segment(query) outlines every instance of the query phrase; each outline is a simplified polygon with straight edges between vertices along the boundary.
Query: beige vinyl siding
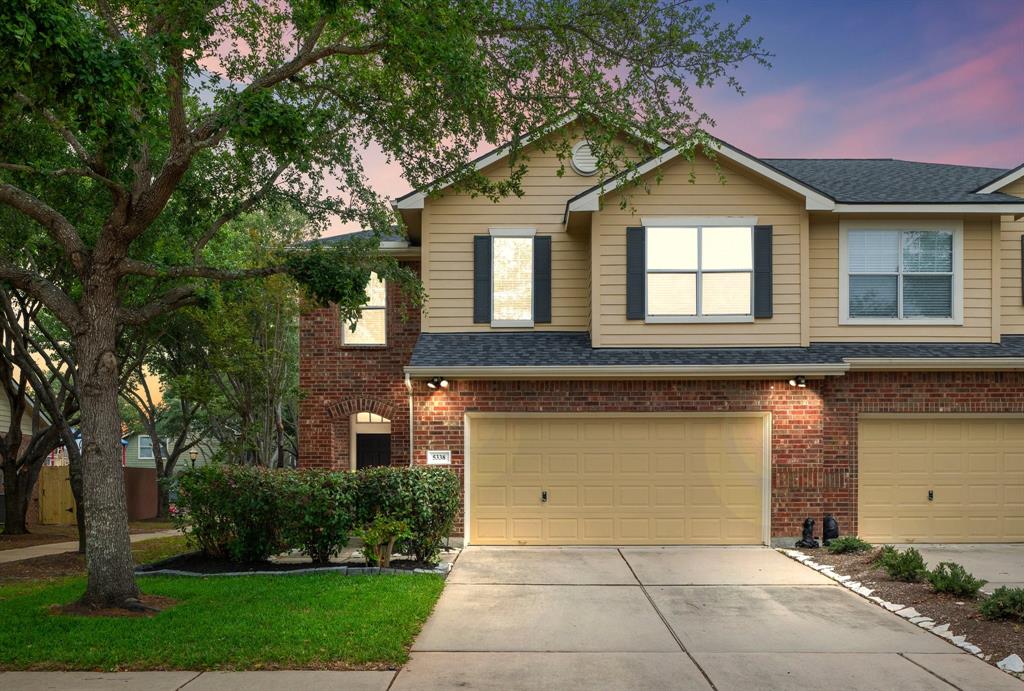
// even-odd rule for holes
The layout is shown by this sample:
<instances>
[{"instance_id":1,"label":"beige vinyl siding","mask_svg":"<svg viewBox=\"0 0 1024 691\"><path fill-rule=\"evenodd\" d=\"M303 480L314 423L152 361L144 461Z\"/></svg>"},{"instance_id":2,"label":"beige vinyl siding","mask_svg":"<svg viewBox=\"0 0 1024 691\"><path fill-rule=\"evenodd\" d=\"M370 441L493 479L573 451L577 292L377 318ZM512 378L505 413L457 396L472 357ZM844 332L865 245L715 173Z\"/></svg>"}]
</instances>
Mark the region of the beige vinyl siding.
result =
<instances>
[{"instance_id":1,"label":"beige vinyl siding","mask_svg":"<svg viewBox=\"0 0 1024 691\"><path fill-rule=\"evenodd\" d=\"M1004 216L1001 220L1001 332L1007 334L1024 334L1024 300L1022 300L1021 261L1021 237L1024 233L1024 219L1015 222L1012 216ZM1024 179L1018 181L999 191L1009 194L1024 197Z\"/></svg>"},{"instance_id":2,"label":"beige vinyl siding","mask_svg":"<svg viewBox=\"0 0 1024 691\"><path fill-rule=\"evenodd\" d=\"M0 435L6 435L11 421L11 406L6 394L0 393ZM21 429L25 442L32 434L32 417L33 413L31 407L22 415L21 425Z\"/></svg>"},{"instance_id":3,"label":"beige vinyl siding","mask_svg":"<svg viewBox=\"0 0 1024 691\"><path fill-rule=\"evenodd\" d=\"M593 285L595 290L594 347L618 347L755 346L795 346L801 344L800 275L801 222L806 216L802 199L752 175L722 166L727 181L722 185L715 164L699 156L693 163L680 158L666 166L660 184L651 183L650 194L639 188L626 191L632 208L621 209L619 193L609 194L603 200L603 209L593 214L592 229L595 256ZM650 323L626 318L625 227L640 225L642 216L756 216L758 225L773 225L773 272L774 314L772 318L743 323L697 322L676 324Z\"/></svg>"},{"instance_id":4,"label":"beige vinyl siding","mask_svg":"<svg viewBox=\"0 0 1024 691\"><path fill-rule=\"evenodd\" d=\"M503 199L496 204L485 198L460 193L427 200L422 214L424 278L429 299L423 322L423 332L532 330L528 329L492 329L489 324L473 324L473 236L487 235L491 227L535 228L538 235L550 235L552 239L552 321L548 324L536 324L533 330L567 330L586 331L590 326L590 239L586 232L566 233L562 222L566 200L593 185L598 179L578 175L566 164L564 176L556 175L559 163L554 152L539 152L534 150L530 156L528 173L523 185L524 196ZM483 172L496 179L507 176L507 162L498 162Z\"/></svg>"},{"instance_id":5,"label":"beige vinyl siding","mask_svg":"<svg viewBox=\"0 0 1024 691\"><path fill-rule=\"evenodd\" d=\"M963 325L839 325L839 224L840 216L812 214L810 228L810 309L811 341L992 341L992 227L990 219L964 218L964 280Z\"/></svg>"}]
</instances>

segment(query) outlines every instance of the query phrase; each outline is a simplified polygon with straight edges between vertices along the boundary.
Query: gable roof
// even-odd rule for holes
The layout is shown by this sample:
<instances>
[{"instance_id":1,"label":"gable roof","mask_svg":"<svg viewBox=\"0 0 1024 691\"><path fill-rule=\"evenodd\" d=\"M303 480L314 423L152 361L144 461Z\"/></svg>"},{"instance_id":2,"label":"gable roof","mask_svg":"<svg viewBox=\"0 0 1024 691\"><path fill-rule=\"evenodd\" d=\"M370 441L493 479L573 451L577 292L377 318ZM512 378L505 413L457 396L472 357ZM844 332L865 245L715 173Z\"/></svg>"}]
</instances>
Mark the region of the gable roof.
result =
<instances>
[{"instance_id":1,"label":"gable roof","mask_svg":"<svg viewBox=\"0 0 1024 691\"><path fill-rule=\"evenodd\" d=\"M992 193L1024 177L1024 163L1019 166L1009 171L1004 171L997 177L986 182L983 186L976 190L977 193L984 194Z\"/></svg>"},{"instance_id":2,"label":"gable roof","mask_svg":"<svg viewBox=\"0 0 1024 691\"><path fill-rule=\"evenodd\" d=\"M764 159L766 163L824 192L838 203L989 203L1000 201L1012 203L1021 200L1006 194L982 194L977 192L978 186L1007 171L996 168L914 162L894 159L779 159Z\"/></svg>"}]
</instances>

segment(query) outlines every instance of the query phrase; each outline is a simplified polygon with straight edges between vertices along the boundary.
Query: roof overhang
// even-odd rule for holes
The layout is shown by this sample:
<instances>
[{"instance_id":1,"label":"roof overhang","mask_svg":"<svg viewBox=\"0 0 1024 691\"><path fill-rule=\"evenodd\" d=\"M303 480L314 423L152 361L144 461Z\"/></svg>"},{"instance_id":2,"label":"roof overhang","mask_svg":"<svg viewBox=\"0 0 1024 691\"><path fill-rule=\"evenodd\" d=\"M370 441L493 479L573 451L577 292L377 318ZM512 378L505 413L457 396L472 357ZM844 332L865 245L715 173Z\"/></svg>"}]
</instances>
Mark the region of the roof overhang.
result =
<instances>
[{"instance_id":1,"label":"roof overhang","mask_svg":"<svg viewBox=\"0 0 1024 691\"><path fill-rule=\"evenodd\" d=\"M647 366L592 366L588 365L570 366L461 366L449 367L427 366L407 366L404 371L410 378L425 379L440 376L450 379L510 379L527 380L550 379L620 379L624 378L665 379L754 379L789 378L797 374L814 378L843 375L850 367L844 363L811 363L807 364L688 365Z\"/></svg>"},{"instance_id":2,"label":"roof overhang","mask_svg":"<svg viewBox=\"0 0 1024 691\"><path fill-rule=\"evenodd\" d=\"M1012 215L1016 217L1024 216L1024 200L1020 204L1012 203L910 203L906 204L890 203L838 203L830 210L834 213L856 213L889 214L899 215L904 214L919 214L940 213L964 215Z\"/></svg>"},{"instance_id":3,"label":"roof overhang","mask_svg":"<svg viewBox=\"0 0 1024 691\"><path fill-rule=\"evenodd\" d=\"M394 201L393 207L400 211L419 209L423 209L426 200L430 195L454 185L458 177L454 174L442 179L421 190L413 191ZM526 135L519 140L519 146L525 146L575 121L578 116L573 113L567 115L551 124L540 128ZM478 171L506 158L512 152L512 144L508 143L493 150L473 161L470 165L473 170Z\"/></svg>"},{"instance_id":4,"label":"roof overhang","mask_svg":"<svg viewBox=\"0 0 1024 691\"><path fill-rule=\"evenodd\" d=\"M963 371L968 370L979 371L1024 371L1024 358L1006 357L994 357L990 358L974 357L972 358L844 358L850 370L893 371Z\"/></svg>"},{"instance_id":5,"label":"roof overhang","mask_svg":"<svg viewBox=\"0 0 1024 691\"><path fill-rule=\"evenodd\" d=\"M1021 165L1011 170L976 190L976 193L984 194L993 193L998 191L1010 184L1024 178L1024 164Z\"/></svg>"}]
</instances>

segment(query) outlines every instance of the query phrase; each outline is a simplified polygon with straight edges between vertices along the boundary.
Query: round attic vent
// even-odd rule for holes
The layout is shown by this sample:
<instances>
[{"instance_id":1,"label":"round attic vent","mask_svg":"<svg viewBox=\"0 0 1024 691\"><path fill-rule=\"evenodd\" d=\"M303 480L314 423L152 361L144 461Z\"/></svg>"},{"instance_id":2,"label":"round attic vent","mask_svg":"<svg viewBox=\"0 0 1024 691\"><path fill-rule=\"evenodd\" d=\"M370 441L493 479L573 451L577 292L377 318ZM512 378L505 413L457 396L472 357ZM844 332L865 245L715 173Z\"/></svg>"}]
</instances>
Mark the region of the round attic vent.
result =
<instances>
[{"instance_id":1,"label":"round attic vent","mask_svg":"<svg viewBox=\"0 0 1024 691\"><path fill-rule=\"evenodd\" d=\"M574 170L580 175L589 176L594 174L597 170L597 159L592 150L590 141L583 140L573 146L571 158L571 164Z\"/></svg>"}]
</instances>

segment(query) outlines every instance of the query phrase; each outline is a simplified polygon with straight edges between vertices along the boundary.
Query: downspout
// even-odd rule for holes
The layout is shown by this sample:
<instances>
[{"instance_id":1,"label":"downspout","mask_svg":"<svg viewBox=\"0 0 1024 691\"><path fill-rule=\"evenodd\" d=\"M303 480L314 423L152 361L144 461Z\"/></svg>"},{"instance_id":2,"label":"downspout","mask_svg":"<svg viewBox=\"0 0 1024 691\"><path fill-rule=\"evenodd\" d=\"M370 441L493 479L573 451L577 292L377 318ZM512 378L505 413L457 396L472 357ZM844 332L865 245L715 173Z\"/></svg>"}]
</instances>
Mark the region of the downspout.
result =
<instances>
[{"instance_id":1,"label":"downspout","mask_svg":"<svg viewBox=\"0 0 1024 691\"><path fill-rule=\"evenodd\" d=\"M405 378L405 383L408 393L408 406L409 428L409 468L413 467L414 463L414 440L413 436L414 432L413 407L413 389L410 376L406 373Z\"/></svg>"}]
</instances>

